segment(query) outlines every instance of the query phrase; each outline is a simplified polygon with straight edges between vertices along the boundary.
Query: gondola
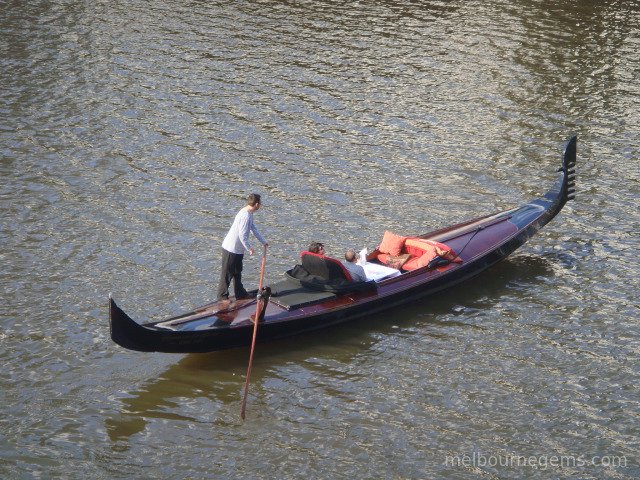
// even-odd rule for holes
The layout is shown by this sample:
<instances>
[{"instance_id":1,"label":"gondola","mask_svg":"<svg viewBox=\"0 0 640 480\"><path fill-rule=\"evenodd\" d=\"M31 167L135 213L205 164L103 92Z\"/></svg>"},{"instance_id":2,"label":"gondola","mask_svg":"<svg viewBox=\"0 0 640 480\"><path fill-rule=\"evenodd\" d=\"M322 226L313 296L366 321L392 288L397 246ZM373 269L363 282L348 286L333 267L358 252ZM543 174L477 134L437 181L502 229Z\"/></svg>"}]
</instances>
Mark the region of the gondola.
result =
<instances>
[{"instance_id":1,"label":"gondola","mask_svg":"<svg viewBox=\"0 0 640 480\"><path fill-rule=\"evenodd\" d=\"M575 171L577 136L566 143L556 181L546 194L520 207L477 218L426 234L406 237L391 232L385 249L379 248L367 255L367 265L376 271L377 279L365 282L350 282L347 274L341 275L336 261L323 257L308 256L313 266L299 265L286 273L282 280L269 285L248 298L209 303L184 314L160 321L140 324L131 319L109 296L110 337L117 344L130 350L175 353L207 352L251 345L254 321L258 321L257 343L297 335L393 309L451 287L476 276L512 253L559 213L565 204L575 196ZM325 279L320 271L310 271L317 267L330 271Z\"/></svg>"}]
</instances>

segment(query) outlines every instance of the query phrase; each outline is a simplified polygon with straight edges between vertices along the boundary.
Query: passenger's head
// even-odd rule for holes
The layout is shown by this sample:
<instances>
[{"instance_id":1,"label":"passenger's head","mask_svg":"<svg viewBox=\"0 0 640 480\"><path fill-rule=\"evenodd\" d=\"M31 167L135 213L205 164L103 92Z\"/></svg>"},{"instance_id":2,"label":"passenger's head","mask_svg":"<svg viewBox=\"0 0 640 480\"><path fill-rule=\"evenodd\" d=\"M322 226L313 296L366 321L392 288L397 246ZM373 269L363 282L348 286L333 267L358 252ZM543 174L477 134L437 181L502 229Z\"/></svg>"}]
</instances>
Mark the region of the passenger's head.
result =
<instances>
[{"instance_id":1,"label":"passenger's head","mask_svg":"<svg viewBox=\"0 0 640 480\"><path fill-rule=\"evenodd\" d=\"M345 260L348 262L354 262L357 260L357 256L354 250L352 249L348 249L345 254Z\"/></svg>"},{"instance_id":2,"label":"passenger's head","mask_svg":"<svg viewBox=\"0 0 640 480\"><path fill-rule=\"evenodd\" d=\"M260 195L255 193L251 193L247 198L247 205L248 205L252 207L256 206L261 203L261 197Z\"/></svg>"},{"instance_id":3,"label":"passenger's head","mask_svg":"<svg viewBox=\"0 0 640 480\"><path fill-rule=\"evenodd\" d=\"M322 243L318 242L313 242L309 245L308 250L309 252L319 254L324 254L324 247Z\"/></svg>"}]
</instances>

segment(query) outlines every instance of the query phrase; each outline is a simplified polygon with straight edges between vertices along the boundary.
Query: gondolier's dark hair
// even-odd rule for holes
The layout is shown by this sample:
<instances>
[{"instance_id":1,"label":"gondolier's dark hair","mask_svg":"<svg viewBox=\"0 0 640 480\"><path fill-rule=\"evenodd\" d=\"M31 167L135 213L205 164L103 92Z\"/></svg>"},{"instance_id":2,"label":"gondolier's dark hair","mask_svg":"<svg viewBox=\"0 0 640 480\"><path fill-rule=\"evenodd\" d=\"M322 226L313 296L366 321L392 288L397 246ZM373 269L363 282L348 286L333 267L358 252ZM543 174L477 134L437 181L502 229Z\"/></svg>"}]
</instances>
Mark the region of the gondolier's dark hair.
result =
<instances>
[{"instance_id":1,"label":"gondolier's dark hair","mask_svg":"<svg viewBox=\"0 0 640 480\"><path fill-rule=\"evenodd\" d=\"M252 193L248 195L247 200L247 204L251 206L255 206L256 204L261 203L261 198L260 194Z\"/></svg>"}]
</instances>

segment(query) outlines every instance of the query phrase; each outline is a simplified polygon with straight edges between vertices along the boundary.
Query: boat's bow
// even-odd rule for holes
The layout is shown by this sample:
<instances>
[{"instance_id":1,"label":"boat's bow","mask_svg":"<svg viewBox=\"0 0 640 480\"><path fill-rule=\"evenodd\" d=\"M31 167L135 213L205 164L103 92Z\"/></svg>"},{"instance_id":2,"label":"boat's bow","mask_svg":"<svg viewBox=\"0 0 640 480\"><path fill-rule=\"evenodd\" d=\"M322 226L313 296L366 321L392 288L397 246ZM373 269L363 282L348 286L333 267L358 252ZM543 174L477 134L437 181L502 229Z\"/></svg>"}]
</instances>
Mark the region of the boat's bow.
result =
<instances>
[{"instance_id":1,"label":"boat's bow","mask_svg":"<svg viewBox=\"0 0 640 480\"><path fill-rule=\"evenodd\" d=\"M564 149L562 161L562 166L558 169L559 177L553 187L537 202L544 203L547 211L542 226L547 223L556 216L568 201L575 199L575 187L577 140L577 136L574 136L569 139Z\"/></svg>"}]
</instances>

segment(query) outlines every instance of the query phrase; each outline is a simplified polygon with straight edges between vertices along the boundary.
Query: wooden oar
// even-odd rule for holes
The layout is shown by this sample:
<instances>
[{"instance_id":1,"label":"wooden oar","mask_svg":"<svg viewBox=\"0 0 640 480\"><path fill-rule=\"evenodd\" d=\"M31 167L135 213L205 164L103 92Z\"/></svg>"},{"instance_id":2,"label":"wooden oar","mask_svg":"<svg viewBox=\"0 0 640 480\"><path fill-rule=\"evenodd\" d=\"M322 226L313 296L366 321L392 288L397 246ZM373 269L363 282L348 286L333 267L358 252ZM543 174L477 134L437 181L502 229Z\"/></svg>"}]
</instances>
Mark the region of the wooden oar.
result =
<instances>
[{"instance_id":1,"label":"wooden oar","mask_svg":"<svg viewBox=\"0 0 640 480\"><path fill-rule=\"evenodd\" d=\"M245 419L246 405L249 384L252 365L259 321L260 307L261 303L258 298L256 309L256 312L254 320L254 325L252 341L248 366L244 388L244 392L241 409L241 417L243 421ZM267 245L264 246L258 290L258 297L260 297L262 293L262 287L266 263Z\"/></svg>"}]
</instances>

